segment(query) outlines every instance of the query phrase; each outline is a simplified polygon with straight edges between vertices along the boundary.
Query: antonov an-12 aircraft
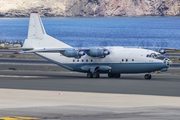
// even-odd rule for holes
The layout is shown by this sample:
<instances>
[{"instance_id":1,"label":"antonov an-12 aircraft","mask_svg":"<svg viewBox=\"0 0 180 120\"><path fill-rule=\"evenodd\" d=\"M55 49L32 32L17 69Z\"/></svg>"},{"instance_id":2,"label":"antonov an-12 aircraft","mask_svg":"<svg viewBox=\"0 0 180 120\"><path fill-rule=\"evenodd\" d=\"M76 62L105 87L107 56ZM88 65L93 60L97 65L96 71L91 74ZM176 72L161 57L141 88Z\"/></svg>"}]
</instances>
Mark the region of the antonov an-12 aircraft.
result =
<instances>
[{"instance_id":1,"label":"antonov an-12 aircraft","mask_svg":"<svg viewBox=\"0 0 180 120\"><path fill-rule=\"evenodd\" d=\"M88 78L99 78L101 74L108 74L108 78L120 78L121 74L136 73L145 73L145 79L151 79L151 72L160 71L167 71L171 65L172 61L162 55L167 52L163 49L159 49L155 50L142 48L127 48L118 46L114 47L115 46L107 47L101 47L79 48L74 48L50 36L46 34L45 30L38 12L32 12L30 16L28 35L27 39L24 41L23 48L22 46L23 51L16 52L13 54L26 53L34 53L39 56L49 61L69 70L74 71L86 73Z\"/></svg>"}]
</instances>

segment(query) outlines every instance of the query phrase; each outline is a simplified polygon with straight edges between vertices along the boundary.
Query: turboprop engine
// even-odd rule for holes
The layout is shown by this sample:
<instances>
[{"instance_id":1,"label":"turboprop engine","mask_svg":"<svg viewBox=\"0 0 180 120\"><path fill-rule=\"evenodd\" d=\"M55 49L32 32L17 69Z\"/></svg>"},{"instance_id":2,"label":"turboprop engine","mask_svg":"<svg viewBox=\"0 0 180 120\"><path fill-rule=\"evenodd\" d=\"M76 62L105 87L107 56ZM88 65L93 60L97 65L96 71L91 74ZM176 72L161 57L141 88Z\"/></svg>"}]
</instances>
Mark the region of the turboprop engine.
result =
<instances>
[{"instance_id":1,"label":"turboprop engine","mask_svg":"<svg viewBox=\"0 0 180 120\"><path fill-rule=\"evenodd\" d=\"M161 48L161 49L158 50L159 53L164 54L167 52L165 50Z\"/></svg>"},{"instance_id":2,"label":"turboprop engine","mask_svg":"<svg viewBox=\"0 0 180 120\"><path fill-rule=\"evenodd\" d=\"M98 57L103 58L111 53L106 49L97 49L93 48L95 49L89 49L91 50L87 51L87 54L92 57Z\"/></svg>"},{"instance_id":3,"label":"turboprop engine","mask_svg":"<svg viewBox=\"0 0 180 120\"><path fill-rule=\"evenodd\" d=\"M82 57L80 56L84 56L86 53L83 51L81 51L73 49L71 50L67 50L60 52L61 54L67 57L73 57L78 59Z\"/></svg>"},{"instance_id":4,"label":"turboprop engine","mask_svg":"<svg viewBox=\"0 0 180 120\"><path fill-rule=\"evenodd\" d=\"M166 52L163 48L159 48L153 47L154 48L149 47L151 48L145 48L151 50L158 52L162 54L165 54Z\"/></svg>"}]
</instances>

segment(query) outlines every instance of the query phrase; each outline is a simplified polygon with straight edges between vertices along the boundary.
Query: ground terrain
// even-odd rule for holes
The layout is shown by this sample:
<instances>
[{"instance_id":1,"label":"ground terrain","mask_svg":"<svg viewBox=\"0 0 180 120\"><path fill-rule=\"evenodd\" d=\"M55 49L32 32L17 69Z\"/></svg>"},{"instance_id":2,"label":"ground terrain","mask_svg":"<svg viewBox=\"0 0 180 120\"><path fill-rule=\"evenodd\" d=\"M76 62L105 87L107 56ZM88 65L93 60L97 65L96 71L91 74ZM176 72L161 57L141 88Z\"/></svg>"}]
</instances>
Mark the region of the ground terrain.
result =
<instances>
[{"instance_id":1,"label":"ground terrain","mask_svg":"<svg viewBox=\"0 0 180 120\"><path fill-rule=\"evenodd\" d=\"M42 17L99 17L130 16L179 16L180 14L180 0L37 0L39 1L32 0L26 1L28 0L0 0L0 17L29 17L31 11L38 11Z\"/></svg>"}]
</instances>

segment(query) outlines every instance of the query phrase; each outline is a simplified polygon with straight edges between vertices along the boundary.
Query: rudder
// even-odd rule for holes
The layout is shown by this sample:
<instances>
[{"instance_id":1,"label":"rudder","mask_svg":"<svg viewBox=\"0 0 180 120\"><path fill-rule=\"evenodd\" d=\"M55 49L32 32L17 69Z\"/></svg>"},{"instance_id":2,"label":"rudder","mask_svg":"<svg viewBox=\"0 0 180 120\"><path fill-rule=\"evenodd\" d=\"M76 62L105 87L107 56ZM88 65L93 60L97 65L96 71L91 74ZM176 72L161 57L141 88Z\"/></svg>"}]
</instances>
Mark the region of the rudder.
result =
<instances>
[{"instance_id":1,"label":"rudder","mask_svg":"<svg viewBox=\"0 0 180 120\"><path fill-rule=\"evenodd\" d=\"M39 15L38 12L31 12L29 26L28 35L28 39L42 39L42 36L47 33L45 31L45 30Z\"/></svg>"}]
</instances>

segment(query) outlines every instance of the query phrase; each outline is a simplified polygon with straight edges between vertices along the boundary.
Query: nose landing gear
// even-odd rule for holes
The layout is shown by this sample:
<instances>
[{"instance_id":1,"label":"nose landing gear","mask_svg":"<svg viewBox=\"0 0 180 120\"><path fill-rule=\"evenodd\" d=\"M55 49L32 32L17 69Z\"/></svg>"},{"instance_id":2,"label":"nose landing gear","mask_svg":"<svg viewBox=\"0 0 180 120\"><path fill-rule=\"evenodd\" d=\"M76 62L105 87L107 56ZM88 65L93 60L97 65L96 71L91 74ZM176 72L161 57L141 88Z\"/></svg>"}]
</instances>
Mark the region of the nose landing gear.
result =
<instances>
[{"instance_id":1,"label":"nose landing gear","mask_svg":"<svg viewBox=\"0 0 180 120\"><path fill-rule=\"evenodd\" d=\"M151 74L145 74L144 78L147 79L151 79L152 78Z\"/></svg>"}]
</instances>

